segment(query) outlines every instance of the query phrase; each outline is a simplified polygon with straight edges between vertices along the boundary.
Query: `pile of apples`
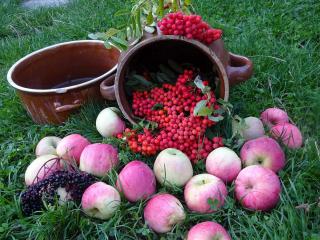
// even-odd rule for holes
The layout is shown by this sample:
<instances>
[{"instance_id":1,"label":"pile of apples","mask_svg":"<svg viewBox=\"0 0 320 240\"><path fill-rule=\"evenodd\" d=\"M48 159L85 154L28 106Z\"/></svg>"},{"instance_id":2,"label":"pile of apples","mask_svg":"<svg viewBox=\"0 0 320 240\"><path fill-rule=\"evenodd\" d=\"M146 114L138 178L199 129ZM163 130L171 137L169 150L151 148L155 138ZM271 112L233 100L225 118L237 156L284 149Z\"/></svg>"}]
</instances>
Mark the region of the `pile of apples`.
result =
<instances>
[{"instance_id":1,"label":"pile of apples","mask_svg":"<svg viewBox=\"0 0 320 240\"><path fill-rule=\"evenodd\" d=\"M281 184L277 174L285 165L285 155L277 140L290 148L299 148L302 144L302 136L298 128L289 122L288 115L282 110L275 108L270 108L263 112L259 118L249 117L244 119L246 127L239 132L246 141L242 147L239 156L231 149L226 147L221 147L214 150L209 154L205 162L206 172L193 176L193 166L187 155L177 149L169 148L162 151L157 155L152 169L142 161L134 160L125 165L119 173L114 187L99 180L87 188L82 197L82 209L88 216L100 219L109 219L115 214L121 202L121 195L130 202L147 200L144 210L144 219L147 225L154 231L158 233L165 233L171 231L176 224L182 224L186 217L186 213L183 205L177 197L165 192L157 193L157 184L171 188L183 188L184 202L189 211L199 213L213 213L222 207L228 194L227 186L234 182L234 194L239 203L248 210L257 211L268 211L275 207L279 201L281 190ZM28 167L25 174L25 183L30 185L52 174L57 170L63 168L63 164L54 162L50 165L50 159L59 158L70 164L78 165L80 169L98 177L104 177L119 164L118 150L110 144L92 143L79 134L72 134L61 139L57 137L46 137L39 142L36 148L37 158ZM125 124L118 114L118 110L114 108L106 108L97 116L96 127L100 134L105 137L113 136L124 131ZM187 234L187 240L204 239L231 239L224 227L215 222L202 222L192 227ZM271 137L265 136L264 124L269 128ZM45 172L43 166L49 163L50 167Z\"/></svg>"}]
</instances>

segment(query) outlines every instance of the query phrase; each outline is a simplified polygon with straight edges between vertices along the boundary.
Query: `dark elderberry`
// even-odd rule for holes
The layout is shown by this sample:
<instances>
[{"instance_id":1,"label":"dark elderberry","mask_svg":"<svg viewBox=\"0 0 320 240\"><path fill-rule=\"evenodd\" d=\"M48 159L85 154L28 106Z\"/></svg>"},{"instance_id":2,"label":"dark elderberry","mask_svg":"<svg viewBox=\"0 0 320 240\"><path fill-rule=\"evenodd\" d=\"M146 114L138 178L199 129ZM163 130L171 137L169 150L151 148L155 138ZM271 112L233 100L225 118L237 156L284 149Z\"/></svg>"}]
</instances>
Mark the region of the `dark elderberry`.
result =
<instances>
[{"instance_id":1,"label":"dark elderberry","mask_svg":"<svg viewBox=\"0 0 320 240\"><path fill-rule=\"evenodd\" d=\"M21 200L20 198L23 213L26 215L30 215L36 211L40 211L44 206L43 201L52 205L57 197L57 188L65 188L71 197L74 202L80 203L82 195L86 188L88 187L96 181L95 177L87 173L79 171L58 171L55 172L47 178L34 184L29 186L26 191L21 194Z\"/></svg>"}]
</instances>

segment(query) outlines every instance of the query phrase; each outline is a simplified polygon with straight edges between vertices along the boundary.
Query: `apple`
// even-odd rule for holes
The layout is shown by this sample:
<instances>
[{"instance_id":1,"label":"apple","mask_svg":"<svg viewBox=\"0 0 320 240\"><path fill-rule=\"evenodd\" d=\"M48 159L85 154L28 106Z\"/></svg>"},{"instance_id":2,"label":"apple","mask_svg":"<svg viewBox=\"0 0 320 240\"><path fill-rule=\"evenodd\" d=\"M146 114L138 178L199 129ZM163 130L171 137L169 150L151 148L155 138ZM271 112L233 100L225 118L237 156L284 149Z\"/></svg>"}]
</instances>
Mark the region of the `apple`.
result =
<instances>
[{"instance_id":1,"label":"apple","mask_svg":"<svg viewBox=\"0 0 320 240\"><path fill-rule=\"evenodd\" d=\"M99 113L96 120L96 127L98 132L104 137L109 137L123 132L125 128L125 124L123 120L119 117L118 113L120 113L120 109L113 107L108 107L110 108L106 108Z\"/></svg>"},{"instance_id":2,"label":"apple","mask_svg":"<svg viewBox=\"0 0 320 240\"><path fill-rule=\"evenodd\" d=\"M61 138L53 136L49 136L42 138L38 143L36 147L36 148L35 152L36 156L46 155L48 154L52 154L56 155L56 148L58 144L61 140Z\"/></svg>"},{"instance_id":3,"label":"apple","mask_svg":"<svg viewBox=\"0 0 320 240\"><path fill-rule=\"evenodd\" d=\"M56 171L61 170L61 166L59 158L55 155L49 154L51 155L43 155L39 157L32 161L30 165L27 168L25 174L25 182L27 186L34 184L46 178Z\"/></svg>"},{"instance_id":4,"label":"apple","mask_svg":"<svg viewBox=\"0 0 320 240\"><path fill-rule=\"evenodd\" d=\"M189 179L193 176L193 170L191 162L187 155L177 149L173 148L167 148L160 152L155 160L153 169L156 177L159 183L163 185L172 186L172 185L180 187L185 185Z\"/></svg>"},{"instance_id":5,"label":"apple","mask_svg":"<svg viewBox=\"0 0 320 240\"><path fill-rule=\"evenodd\" d=\"M118 190L123 193L126 198L127 199L132 202L138 201L142 199L146 199L154 194L156 190L156 179L152 170L148 165L140 161L134 160L136 161L129 162L121 171L118 176L116 184Z\"/></svg>"},{"instance_id":6,"label":"apple","mask_svg":"<svg viewBox=\"0 0 320 240\"><path fill-rule=\"evenodd\" d=\"M83 211L89 216L92 217L104 220L111 218L115 213L119 206L121 201L119 192L113 187L103 182L96 182L88 187L84 192L82 198L81 203Z\"/></svg>"},{"instance_id":7,"label":"apple","mask_svg":"<svg viewBox=\"0 0 320 240\"><path fill-rule=\"evenodd\" d=\"M190 229L187 235L187 239L185 240L231 240L231 238L228 233L225 229L224 227L217 223L212 221L205 221L207 222L202 222L197 224Z\"/></svg>"},{"instance_id":8,"label":"apple","mask_svg":"<svg viewBox=\"0 0 320 240\"><path fill-rule=\"evenodd\" d=\"M181 203L177 198L172 195L166 193L162 193L154 196L148 201L144 210L144 218L148 226L154 231L158 233L165 233L171 231L174 226L179 223L183 222L186 217L183 207Z\"/></svg>"},{"instance_id":9,"label":"apple","mask_svg":"<svg viewBox=\"0 0 320 240\"><path fill-rule=\"evenodd\" d=\"M206 171L211 174L218 177L224 182L230 182L234 180L240 171L241 169L241 160L234 151L226 147L221 147L214 150L207 156L206 163Z\"/></svg>"},{"instance_id":10,"label":"apple","mask_svg":"<svg viewBox=\"0 0 320 240\"><path fill-rule=\"evenodd\" d=\"M285 155L279 144L273 139L268 137L262 137L246 142L242 147L240 153L240 157L244 166L257 165L261 165L272 170L272 171L277 172L281 170L285 165Z\"/></svg>"},{"instance_id":11,"label":"apple","mask_svg":"<svg viewBox=\"0 0 320 240\"><path fill-rule=\"evenodd\" d=\"M245 128L241 130L241 134L242 136L245 140L249 140L261 137L265 135L265 133L262 121L258 118L254 117L246 117L248 118L244 118Z\"/></svg>"},{"instance_id":12,"label":"apple","mask_svg":"<svg viewBox=\"0 0 320 240\"><path fill-rule=\"evenodd\" d=\"M235 181L235 194L237 199L244 207L252 210L256 210L267 211L275 207L280 198L281 188L280 181L277 175L272 171L259 165L254 165L245 168L241 171Z\"/></svg>"},{"instance_id":13,"label":"apple","mask_svg":"<svg viewBox=\"0 0 320 240\"><path fill-rule=\"evenodd\" d=\"M113 145L100 143L91 144L86 146L83 150L80 157L80 164L79 169L96 176L101 177L105 176L111 169L119 164L118 153L117 149L112 146Z\"/></svg>"},{"instance_id":14,"label":"apple","mask_svg":"<svg viewBox=\"0 0 320 240\"><path fill-rule=\"evenodd\" d=\"M290 148L295 149L299 148L302 146L303 142L303 138L301 133L297 126L294 125L289 123L283 123L275 125L271 128L270 132L273 138L279 140L285 145Z\"/></svg>"},{"instance_id":15,"label":"apple","mask_svg":"<svg viewBox=\"0 0 320 240\"><path fill-rule=\"evenodd\" d=\"M217 177L210 174L200 174L191 178L186 185L184 191L184 196L186 204L190 210L200 213L210 213L223 206L225 199L227 195L227 189L225 185L222 180ZM212 209L208 201L209 201L210 199L214 205L216 202L216 209Z\"/></svg>"},{"instance_id":16,"label":"apple","mask_svg":"<svg viewBox=\"0 0 320 240\"><path fill-rule=\"evenodd\" d=\"M89 140L88 140L79 134L72 134L65 137L58 143L56 151L57 151L58 156L67 161L73 162L74 160L78 165L79 163L81 154L83 150L86 146L90 144Z\"/></svg>"},{"instance_id":17,"label":"apple","mask_svg":"<svg viewBox=\"0 0 320 240\"><path fill-rule=\"evenodd\" d=\"M263 112L261 113L260 118L264 124L270 128L274 126L275 125L282 123L286 123L289 122L289 118L286 112L278 108L268 108Z\"/></svg>"}]
</instances>

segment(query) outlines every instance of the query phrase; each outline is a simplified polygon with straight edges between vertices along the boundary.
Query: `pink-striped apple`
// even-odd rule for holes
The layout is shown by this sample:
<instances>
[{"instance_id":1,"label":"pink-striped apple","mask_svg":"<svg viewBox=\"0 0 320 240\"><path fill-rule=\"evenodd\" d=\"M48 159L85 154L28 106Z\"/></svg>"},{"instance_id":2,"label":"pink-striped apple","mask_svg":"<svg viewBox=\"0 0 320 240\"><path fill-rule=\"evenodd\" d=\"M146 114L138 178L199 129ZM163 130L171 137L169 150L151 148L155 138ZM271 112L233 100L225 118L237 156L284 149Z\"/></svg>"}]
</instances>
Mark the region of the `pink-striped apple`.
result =
<instances>
[{"instance_id":1,"label":"pink-striped apple","mask_svg":"<svg viewBox=\"0 0 320 240\"><path fill-rule=\"evenodd\" d=\"M263 137L255 139L246 142L242 147L240 153L240 157L244 166L257 165L261 165L272 170L272 171L277 172L281 170L285 165L285 155L279 144L273 139L268 137Z\"/></svg>"},{"instance_id":2,"label":"pink-striped apple","mask_svg":"<svg viewBox=\"0 0 320 240\"><path fill-rule=\"evenodd\" d=\"M109 107L101 111L97 117L96 122L96 127L98 132L104 137L110 137L123 132L125 128L125 123L119 116L120 110L114 107Z\"/></svg>"},{"instance_id":3,"label":"pink-striped apple","mask_svg":"<svg viewBox=\"0 0 320 240\"><path fill-rule=\"evenodd\" d=\"M89 216L92 217L104 220L111 218L115 213L119 206L121 201L120 196L117 190L113 187L102 182L96 182L88 187L84 192L82 198L81 202L83 211Z\"/></svg>"},{"instance_id":4,"label":"pink-striped apple","mask_svg":"<svg viewBox=\"0 0 320 240\"><path fill-rule=\"evenodd\" d=\"M37 144L35 152L36 156L46 155L50 154L57 155L56 150L56 148L58 144L61 140L61 138L53 136L49 136L42 138Z\"/></svg>"},{"instance_id":5,"label":"pink-striped apple","mask_svg":"<svg viewBox=\"0 0 320 240\"><path fill-rule=\"evenodd\" d=\"M116 148L109 144L97 143L93 144L91 144L86 146L83 150L80 157L80 170L84 171L96 176L101 177L106 176L110 170L114 167L118 165L119 161L118 156L118 152Z\"/></svg>"},{"instance_id":6,"label":"pink-striped apple","mask_svg":"<svg viewBox=\"0 0 320 240\"><path fill-rule=\"evenodd\" d=\"M235 181L235 194L238 201L246 208L253 210L257 210L266 211L270 210L275 207L278 202L280 197L281 189L280 181L277 175L271 170L258 165L254 165L245 168L241 171Z\"/></svg>"},{"instance_id":7,"label":"pink-striped apple","mask_svg":"<svg viewBox=\"0 0 320 240\"><path fill-rule=\"evenodd\" d=\"M261 113L260 118L265 125L270 128L274 126L275 125L282 123L286 123L289 122L289 118L286 112L278 108L268 108L263 112Z\"/></svg>"},{"instance_id":8,"label":"pink-striped apple","mask_svg":"<svg viewBox=\"0 0 320 240\"><path fill-rule=\"evenodd\" d=\"M272 127L270 132L271 132L272 137L280 141L289 148L296 149L301 147L303 142L303 138L301 133L299 129L294 125L289 123L281 123L283 124L278 124Z\"/></svg>"},{"instance_id":9,"label":"pink-striped apple","mask_svg":"<svg viewBox=\"0 0 320 240\"><path fill-rule=\"evenodd\" d=\"M181 203L177 198L170 194L162 193L163 194L158 194L154 196L148 201L144 210L144 218L148 226L154 231L158 233L165 233L171 231L174 226L175 225L183 222L186 217L183 207Z\"/></svg>"},{"instance_id":10,"label":"pink-striped apple","mask_svg":"<svg viewBox=\"0 0 320 240\"><path fill-rule=\"evenodd\" d=\"M231 240L231 238L225 228L219 224L215 222L209 221L205 221L207 222L202 222L197 224L190 229L187 235L187 240Z\"/></svg>"},{"instance_id":11,"label":"pink-striped apple","mask_svg":"<svg viewBox=\"0 0 320 240\"><path fill-rule=\"evenodd\" d=\"M224 202L227 195L227 189L225 185L222 180L217 177L210 174L200 174L191 178L186 185L184 191L184 198L188 208L194 212L203 213L208 213L213 212L220 208L220 207L224 205ZM213 209L210 203L214 204Z\"/></svg>"},{"instance_id":12,"label":"pink-striped apple","mask_svg":"<svg viewBox=\"0 0 320 240\"><path fill-rule=\"evenodd\" d=\"M67 161L71 162L71 163L75 162L75 163L79 164L81 154L83 150L86 146L90 144L89 140L79 134L72 134L65 137L58 143L56 151L57 151L58 156Z\"/></svg>"},{"instance_id":13,"label":"pink-striped apple","mask_svg":"<svg viewBox=\"0 0 320 240\"><path fill-rule=\"evenodd\" d=\"M180 187L185 185L189 179L193 176L193 170L191 162L187 155L177 149L173 148L167 148L160 152L155 160L153 169L156 177L159 183L163 185L168 185L168 186L172 185Z\"/></svg>"},{"instance_id":14,"label":"pink-striped apple","mask_svg":"<svg viewBox=\"0 0 320 240\"><path fill-rule=\"evenodd\" d=\"M240 159L234 151L226 147L221 147L214 150L207 156L206 163L206 171L211 174L218 177L224 182L230 182L234 180L240 171L241 169L241 161Z\"/></svg>"},{"instance_id":15,"label":"pink-striped apple","mask_svg":"<svg viewBox=\"0 0 320 240\"><path fill-rule=\"evenodd\" d=\"M129 162L121 171L118 176L117 183L116 181L117 188L121 193L122 191L124 195L129 201L134 202L138 201L142 199L146 199L154 194L156 190L156 179L152 170L148 165L140 161L134 160L136 161Z\"/></svg>"},{"instance_id":16,"label":"pink-striped apple","mask_svg":"<svg viewBox=\"0 0 320 240\"><path fill-rule=\"evenodd\" d=\"M44 155L40 156L33 161L31 163L27 168L25 174L25 182L27 186L34 184L46 178L56 171L61 170L61 166L60 161L56 155Z\"/></svg>"}]
</instances>

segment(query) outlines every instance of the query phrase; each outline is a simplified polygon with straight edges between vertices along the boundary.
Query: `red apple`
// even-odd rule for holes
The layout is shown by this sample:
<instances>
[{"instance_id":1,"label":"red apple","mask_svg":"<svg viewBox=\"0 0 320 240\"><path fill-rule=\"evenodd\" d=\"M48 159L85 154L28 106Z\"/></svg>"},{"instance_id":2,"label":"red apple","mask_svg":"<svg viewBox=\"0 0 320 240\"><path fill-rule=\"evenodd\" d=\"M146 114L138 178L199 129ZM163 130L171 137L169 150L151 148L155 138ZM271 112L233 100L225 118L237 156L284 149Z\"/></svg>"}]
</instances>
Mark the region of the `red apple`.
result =
<instances>
[{"instance_id":1,"label":"red apple","mask_svg":"<svg viewBox=\"0 0 320 240\"><path fill-rule=\"evenodd\" d=\"M240 152L240 158L242 159L242 163L246 166L255 165L261 165L272 170L272 171L277 172L281 170L285 165L285 155L279 144L273 139L268 137L262 137L257 139L251 140L245 143L242 148Z\"/></svg>"},{"instance_id":2,"label":"red apple","mask_svg":"<svg viewBox=\"0 0 320 240\"><path fill-rule=\"evenodd\" d=\"M50 155L43 155L37 158L33 161L31 163L27 168L25 174L25 182L27 186L31 185L46 178L56 171L61 170L61 165L59 160L57 156L52 154Z\"/></svg>"},{"instance_id":3,"label":"red apple","mask_svg":"<svg viewBox=\"0 0 320 240\"><path fill-rule=\"evenodd\" d=\"M208 213L213 212L217 209L223 206L225 199L227 195L227 189L225 185L222 180L217 177L210 174L200 174L191 178L186 185L184 191L184 195L185 201L189 209L196 212L203 213ZM216 201L216 209L212 209L208 201L210 200L214 205Z\"/></svg>"},{"instance_id":4,"label":"red apple","mask_svg":"<svg viewBox=\"0 0 320 240\"><path fill-rule=\"evenodd\" d=\"M95 143L96 144L91 144L86 146L83 150L80 157L80 170L87 172L93 175L101 177L106 176L109 171L114 167L118 165L119 161L118 156L118 152L116 148L109 144Z\"/></svg>"},{"instance_id":5,"label":"red apple","mask_svg":"<svg viewBox=\"0 0 320 240\"><path fill-rule=\"evenodd\" d=\"M120 195L117 190L113 187L102 182L98 182L91 185L84 191L81 202L83 211L89 216L92 217L105 220L111 218L115 213L121 202Z\"/></svg>"},{"instance_id":6,"label":"red apple","mask_svg":"<svg viewBox=\"0 0 320 240\"><path fill-rule=\"evenodd\" d=\"M120 113L120 110L114 107L108 107L110 108L106 108L100 112L96 120L96 127L98 132L104 137L106 137L115 136L115 135L123 132L125 128L125 124L123 120L119 117L118 113Z\"/></svg>"},{"instance_id":7,"label":"red apple","mask_svg":"<svg viewBox=\"0 0 320 240\"><path fill-rule=\"evenodd\" d=\"M272 137L278 140L279 140L285 145L290 148L294 149L299 148L301 147L303 143L303 139L302 135L300 131L295 125L288 123L281 123L283 124L278 124L272 127L270 132L271 132Z\"/></svg>"},{"instance_id":8,"label":"red apple","mask_svg":"<svg viewBox=\"0 0 320 240\"><path fill-rule=\"evenodd\" d=\"M240 159L234 151L226 147L221 147L214 150L207 156L206 163L206 171L211 174L218 177L225 182L230 182L234 180L240 171L241 169L241 161Z\"/></svg>"},{"instance_id":9,"label":"red apple","mask_svg":"<svg viewBox=\"0 0 320 240\"><path fill-rule=\"evenodd\" d=\"M86 146L90 144L90 143L87 139L82 136L78 134L72 134L65 137L58 143L56 151L57 151L58 156L59 156L63 159L71 162L75 162L74 161L78 164L79 164L81 154L83 150Z\"/></svg>"},{"instance_id":10,"label":"red apple","mask_svg":"<svg viewBox=\"0 0 320 240\"><path fill-rule=\"evenodd\" d=\"M240 173L235 181L235 194L237 199L244 207L252 210L256 210L267 211L275 207L280 197L281 189L280 181L277 175L271 170L258 165L255 165L244 168Z\"/></svg>"},{"instance_id":11,"label":"red apple","mask_svg":"<svg viewBox=\"0 0 320 240\"><path fill-rule=\"evenodd\" d=\"M286 112L278 108L268 108L263 112L261 113L260 118L264 124L270 128L274 126L275 125L282 123L286 123L289 122L289 118Z\"/></svg>"},{"instance_id":12,"label":"red apple","mask_svg":"<svg viewBox=\"0 0 320 240\"><path fill-rule=\"evenodd\" d=\"M169 186L172 185L180 187L185 185L189 179L193 176L193 170L191 162L187 155L177 149L171 148L167 148L159 153L154 163L153 169L156 177L160 184Z\"/></svg>"},{"instance_id":13,"label":"red apple","mask_svg":"<svg viewBox=\"0 0 320 240\"><path fill-rule=\"evenodd\" d=\"M61 140L61 138L53 136L48 136L43 138L37 143L36 150L35 149L36 156L46 155L51 154L56 155L56 148L58 144Z\"/></svg>"},{"instance_id":14,"label":"red apple","mask_svg":"<svg viewBox=\"0 0 320 240\"><path fill-rule=\"evenodd\" d=\"M202 222L192 227L189 231L186 240L231 240L231 238L228 233L224 228L224 227L219 224L215 222L209 221L205 221L207 222Z\"/></svg>"},{"instance_id":15,"label":"red apple","mask_svg":"<svg viewBox=\"0 0 320 240\"><path fill-rule=\"evenodd\" d=\"M154 231L158 233L165 233L171 231L174 226L179 223L183 222L186 216L182 205L180 201L172 195L163 193L154 196L148 201L144 210L144 218L148 226Z\"/></svg>"},{"instance_id":16,"label":"red apple","mask_svg":"<svg viewBox=\"0 0 320 240\"><path fill-rule=\"evenodd\" d=\"M156 190L156 180L153 171L149 167L149 166L144 163L140 161L135 160L127 164L121 171L118 176L117 182L116 184L119 191L123 192L124 195L129 201L134 202L147 198L154 194Z\"/></svg>"}]
</instances>

